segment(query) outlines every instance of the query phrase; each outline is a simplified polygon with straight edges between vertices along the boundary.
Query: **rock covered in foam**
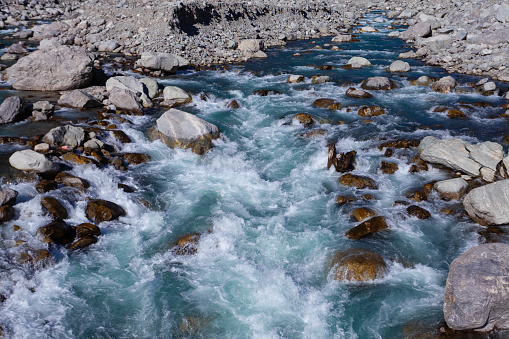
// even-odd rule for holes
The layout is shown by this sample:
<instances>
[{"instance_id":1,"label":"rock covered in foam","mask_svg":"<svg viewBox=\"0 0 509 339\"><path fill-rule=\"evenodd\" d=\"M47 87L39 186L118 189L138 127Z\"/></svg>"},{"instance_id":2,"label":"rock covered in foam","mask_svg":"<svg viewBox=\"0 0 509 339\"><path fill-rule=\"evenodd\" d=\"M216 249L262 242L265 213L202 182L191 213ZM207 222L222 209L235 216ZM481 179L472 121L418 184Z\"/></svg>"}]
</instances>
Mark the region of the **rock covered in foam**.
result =
<instances>
[{"instance_id":1,"label":"rock covered in foam","mask_svg":"<svg viewBox=\"0 0 509 339\"><path fill-rule=\"evenodd\" d=\"M199 154L203 154L212 148L212 140L219 138L220 132L218 127L192 114L175 109L170 109L163 114L157 121L157 127L161 140L167 145L172 148L192 148L193 152Z\"/></svg>"}]
</instances>

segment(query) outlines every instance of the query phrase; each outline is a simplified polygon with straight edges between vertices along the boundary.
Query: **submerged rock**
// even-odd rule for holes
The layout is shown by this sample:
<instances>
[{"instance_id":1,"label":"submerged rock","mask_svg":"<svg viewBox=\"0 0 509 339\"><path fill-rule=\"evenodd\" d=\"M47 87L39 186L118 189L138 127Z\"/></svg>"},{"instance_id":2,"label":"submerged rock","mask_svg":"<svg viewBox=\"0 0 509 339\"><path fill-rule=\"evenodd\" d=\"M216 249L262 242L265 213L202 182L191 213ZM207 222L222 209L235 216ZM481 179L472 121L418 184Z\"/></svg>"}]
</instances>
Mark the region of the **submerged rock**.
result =
<instances>
[{"instance_id":1,"label":"submerged rock","mask_svg":"<svg viewBox=\"0 0 509 339\"><path fill-rule=\"evenodd\" d=\"M170 109L163 114L157 121L157 127L161 140L167 145L172 148L192 148L193 152L197 154L203 154L212 148L212 140L219 138L220 134L218 127L205 121L198 117L192 114L175 109Z\"/></svg>"},{"instance_id":2,"label":"submerged rock","mask_svg":"<svg viewBox=\"0 0 509 339\"><path fill-rule=\"evenodd\" d=\"M177 255L191 255L196 254L197 250L197 246L201 235L198 233L193 233L181 237L177 240L172 249L172 252Z\"/></svg>"},{"instance_id":3,"label":"submerged rock","mask_svg":"<svg viewBox=\"0 0 509 339\"><path fill-rule=\"evenodd\" d=\"M475 221L482 225L500 225L509 223L509 179L482 186L474 189L467 194L463 200L463 204L469 216Z\"/></svg>"},{"instance_id":4,"label":"submerged rock","mask_svg":"<svg viewBox=\"0 0 509 339\"><path fill-rule=\"evenodd\" d=\"M34 90L47 91L70 90L86 87L92 81L93 75L93 66L94 56L81 47L64 45L49 49L40 49L23 58L19 59L17 63L7 69L6 74L14 89L21 90Z\"/></svg>"},{"instance_id":5,"label":"submerged rock","mask_svg":"<svg viewBox=\"0 0 509 339\"><path fill-rule=\"evenodd\" d=\"M334 256L331 263L332 268L334 271L334 279L343 282L358 282L371 281L377 279L383 278L387 270L387 267L383 258L380 254L370 250L364 249L355 248L344 251L337 252Z\"/></svg>"},{"instance_id":6,"label":"submerged rock","mask_svg":"<svg viewBox=\"0 0 509 339\"><path fill-rule=\"evenodd\" d=\"M477 246L467 251L454 260L449 267L449 273L447 278L443 309L446 322L449 327L455 330L465 330L474 329L481 332L491 331L495 328L500 330L509 329L509 295L507 291L507 282L509 278L509 244L494 243Z\"/></svg>"}]
</instances>

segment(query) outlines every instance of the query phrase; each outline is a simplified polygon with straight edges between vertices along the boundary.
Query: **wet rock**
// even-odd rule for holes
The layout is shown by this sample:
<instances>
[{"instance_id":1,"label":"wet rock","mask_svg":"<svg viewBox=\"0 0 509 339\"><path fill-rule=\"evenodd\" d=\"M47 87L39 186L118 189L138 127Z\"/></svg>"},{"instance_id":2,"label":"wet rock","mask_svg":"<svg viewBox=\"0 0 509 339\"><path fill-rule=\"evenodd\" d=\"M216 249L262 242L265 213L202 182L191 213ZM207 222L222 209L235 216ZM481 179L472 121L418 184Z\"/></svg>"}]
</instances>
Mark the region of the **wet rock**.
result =
<instances>
[{"instance_id":1,"label":"wet rock","mask_svg":"<svg viewBox=\"0 0 509 339\"><path fill-rule=\"evenodd\" d=\"M342 153L337 154L336 149L334 145L330 145L328 152L328 169L333 165L336 171L343 173L348 172L354 170L354 166L356 157L356 151L350 151L345 153L341 152Z\"/></svg>"},{"instance_id":2,"label":"wet rock","mask_svg":"<svg viewBox=\"0 0 509 339\"><path fill-rule=\"evenodd\" d=\"M281 92L276 90L262 89L260 90L255 90L253 93L253 95L256 95L264 97L266 96L273 95L279 95L284 94Z\"/></svg>"},{"instance_id":3,"label":"wet rock","mask_svg":"<svg viewBox=\"0 0 509 339\"><path fill-rule=\"evenodd\" d=\"M85 212L88 219L92 220L96 223L100 223L104 221L109 221L117 219L121 216L124 216L126 213L124 209L116 204L112 202L104 200L96 199L92 199L88 204Z\"/></svg>"},{"instance_id":4,"label":"wet rock","mask_svg":"<svg viewBox=\"0 0 509 339\"><path fill-rule=\"evenodd\" d=\"M140 153L126 153L122 155L123 159L130 165L136 165L141 164L147 162L151 160L151 158L149 155Z\"/></svg>"},{"instance_id":5,"label":"wet rock","mask_svg":"<svg viewBox=\"0 0 509 339\"><path fill-rule=\"evenodd\" d=\"M449 109L447 112L448 118L454 119L455 118L462 118L466 117L465 113L460 110L456 109Z\"/></svg>"},{"instance_id":6,"label":"wet rock","mask_svg":"<svg viewBox=\"0 0 509 339\"><path fill-rule=\"evenodd\" d=\"M481 332L487 332L496 328L500 330L509 328L509 298L505 282L507 278L509 269L509 244L494 243L481 245L470 249L461 255L452 262L449 268L444 299L444 313L447 324L451 329L462 330L474 329Z\"/></svg>"},{"instance_id":7,"label":"wet rock","mask_svg":"<svg viewBox=\"0 0 509 339\"><path fill-rule=\"evenodd\" d=\"M371 66L371 65L370 61L365 58L361 57L353 57L348 60L346 65L348 65L352 68L356 69L364 67Z\"/></svg>"},{"instance_id":8,"label":"wet rock","mask_svg":"<svg viewBox=\"0 0 509 339\"><path fill-rule=\"evenodd\" d=\"M343 175L339 180L342 185L346 186L355 187L359 189L378 189L376 182L372 179L368 177L364 176L349 174L350 173Z\"/></svg>"},{"instance_id":9,"label":"wet rock","mask_svg":"<svg viewBox=\"0 0 509 339\"><path fill-rule=\"evenodd\" d=\"M192 114L175 109L170 109L163 114L157 121L157 127L162 141L171 148L192 148L194 153L199 154L203 154L212 148L212 140L217 139L220 135L219 129L216 126L201 119Z\"/></svg>"},{"instance_id":10,"label":"wet rock","mask_svg":"<svg viewBox=\"0 0 509 339\"><path fill-rule=\"evenodd\" d=\"M317 66L316 69L325 70L330 70L335 69L335 67L331 65L320 65L322 66Z\"/></svg>"},{"instance_id":11,"label":"wet rock","mask_svg":"<svg viewBox=\"0 0 509 339\"><path fill-rule=\"evenodd\" d=\"M376 279L383 278L386 273L387 269L384 259L381 255L371 250L354 248L344 251L337 252L332 259L331 265L334 271L334 279L343 282L350 282L354 281L358 282L371 281Z\"/></svg>"},{"instance_id":12,"label":"wet rock","mask_svg":"<svg viewBox=\"0 0 509 339\"><path fill-rule=\"evenodd\" d=\"M127 134L121 130L111 130L110 133L111 136L115 139L121 143L130 143L132 142L128 135Z\"/></svg>"},{"instance_id":13,"label":"wet rock","mask_svg":"<svg viewBox=\"0 0 509 339\"><path fill-rule=\"evenodd\" d=\"M7 69L6 74L14 89L21 90L36 90L47 91L70 90L86 87L92 81L93 75L93 64L94 58L92 54L88 52L83 48L75 46L60 46L50 49L41 49L34 52L29 55L18 60L16 64Z\"/></svg>"},{"instance_id":14,"label":"wet rock","mask_svg":"<svg viewBox=\"0 0 509 339\"><path fill-rule=\"evenodd\" d=\"M87 236L94 236L96 237L101 236L101 232L99 227L93 224L89 223L82 223L76 227L76 233L78 238L83 238Z\"/></svg>"},{"instance_id":15,"label":"wet rock","mask_svg":"<svg viewBox=\"0 0 509 339\"><path fill-rule=\"evenodd\" d=\"M155 52L143 52L140 57L136 64L137 65L150 70L158 70L163 71L170 74L174 74L179 67L184 67L189 65L189 62L183 58L174 55L169 53Z\"/></svg>"},{"instance_id":16,"label":"wet rock","mask_svg":"<svg viewBox=\"0 0 509 339\"><path fill-rule=\"evenodd\" d=\"M45 197L41 199L41 204L47 212L48 211L54 218L55 219L67 219L68 217L68 213L65 207L56 199L52 197Z\"/></svg>"},{"instance_id":17,"label":"wet rock","mask_svg":"<svg viewBox=\"0 0 509 339\"><path fill-rule=\"evenodd\" d=\"M509 193L509 179L500 181L476 188L470 191L465 197L463 201L463 204L470 218L482 225L499 225L509 223Z\"/></svg>"},{"instance_id":18,"label":"wet rock","mask_svg":"<svg viewBox=\"0 0 509 339\"><path fill-rule=\"evenodd\" d=\"M385 114L385 110L382 108L378 106L373 106L369 107L364 107L359 109L358 114L359 116L364 117L368 117L377 116Z\"/></svg>"},{"instance_id":19,"label":"wet rock","mask_svg":"<svg viewBox=\"0 0 509 339\"><path fill-rule=\"evenodd\" d=\"M458 200L463 196L466 191L468 187L468 183L462 178L453 178L455 179L450 179L436 182L434 187L444 198Z\"/></svg>"},{"instance_id":20,"label":"wet rock","mask_svg":"<svg viewBox=\"0 0 509 339\"><path fill-rule=\"evenodd\" d=\"M328 76L314 76L311 78L311 82L314 84L318 84L330 82L330 77Z\"/></svg>"},{"instance_id":21,"label":"wet rock","mask_svg":"<svg viewBox=\"0 0 509 339\"><path fill-rule=\"evenodd\" d=\"M45 242L54 243L58 245L65 245L69 244L73 242L76 234L75 229L67 225L63 220L57 220L53 222L38 229L37 233L43 237Z\"/></svg>"},{"instance_id":22,"label":"wet rock","mask_svg":"<svg viewBox=\"0 0 509 339\"><path fill-rule=\"evenodd\" d=\"M8 188L5 189L0 191L0 206L2 206L7 205L12 206L15 204L17 196L18 196L18 192L12 189Z\"/></svg>"},{"instance_id":23,"label":"wet rock","mask_svg":"<svg viewBox=\"0 0 509 339\"><path fill-rule=\"evenodd\" d=\"M88 181L84 179L78 177L66 172L61 172L55 177L55 181L61 183L66 186L78 188L86 189L91 186L90 185Z\"/></svg>"},{"instance_id":24,"label":"wet rock","mask_svg":"<svg viewBox=\"0 0 509 339\"><path fill-rule=\"evenodd\" d=\"M356 89L352 87L351 87L349 88L348 88L345 94L347 97L356 98L371 98L373 97L370 93L363 90Z\"/></svg>"},{"instance_id":25,"label":"wet rock","mask_svg":"<svg viewBox=\"0 0 509 339\"><path fill-rule=\"evenodd\" d=\"M452 91L453 89L457 87L457 82L454 78L450 76L447 76L440 79L436 82L434 83L432 87L435 92L444 93L448 93Z\"/></svg>"},{"instance_id":26,"label":"wet rock","mask_svg":"<svg viewBox=\"0 0 509 339\"><path fill-rule=\"evenodd\" d=\"M118 188L123 190L124 192L129 193L134 193L135 191L135 189L134 188L124 184L120 183L116 186L118 186Z\"/></svg>"},{"instance_id":27,"label":"wet rock","mask_svg":"<svg viewBox=\"0 0 509 339\"><path fill-rule=\"evenodd\" d=\"M203 328L203 327L207 325L209 321L208 319L192 317L187 317L181 321L179 325L179 329L184 335L189 336L196 336Z\"/></svg>"},{"instance_id":28,"label":"wet rock","mask_svg":"<svg viewBox=\"0 0 509 339\"><path fill-rule=\"evenodd\" d=\"M57 189L58 185L56 181L52 180L43 180L41 181L35 185L36 190L40 193L44 193Z\"/></svg>"},{"instance_id":29,"label":"wet rock","mask_svg":"<svg viewBox=\"0 0 509 339\"><path fill-rule=\"evenodd\" d=\"M164 100L173 100L176 104L181 105L183 105L192 102L192 98L187 92L180 88L175 86L166 86L163 91L163 94Z\"/></svg>"},{"instance_id":30,"label":"wet rock","mask_svg":"<svg viewBox=\"0 0 509 339\"><path fill-rule=\"evenodd\" d=\"M62 156L62 159L76 165L94 165L98 167L102 167L101 163L100 163L96 160L80 155L73 153L67 153Z\"/></svg>"},{"instance_id":31,"label":"wet rock","mask_svg":"<svg viewBox=\"0 0 509 339\"><path fill-rule=\"evenodd\" d=\"M9 162L11 166L19 170L30 172L35 172L44 175L52 175L57 173L60 169L59 165L46 158L44 155L31 150L25 150L21 151L17 151L9 158Z\"/></svg>"},{"instance_id":32,"label":"wet rock","mask_svg":"<svg viewBox=\"0 0 509 339\"><path fill-rule=\"evenodd\" d=\"M288 77L286 81L288 82L286 83L300 83L304 81L304 76L300 75L292 75Z\"/></svg>"},{"instance_id":33,"label":"wet rock","mask_svg":"<svg viewBox=\"0 0 509 339\"><path fill-rule=\"evenodd\" d=\"M353 202L356 200L355 198L351 197L341 196L337 196L336 201L339 206L341 206L348 203Z\"/></svg>"},{"instance_id":34,"label":"wet rock","mask_svg":"<svg viewBox=\"0 0 509 339\"><path fill-rule=\"evenodd\" d=\"M25 104L24 100L17 96L13 96L5 99L0 106L0 124L4 124L21 121L25 119L28 115L25 108Z\"/></svg>"},{"instance_id":35,"label":"wet rock","mask_svg":"<svg viewBox=\"0 0 509 339\"><path fill-rule=\"evenodd\" d=\"M414 191L412 191L406 194L406 197L411 200L418 202L425 201L428 199L429 194L431 190L425 186Z\"/></svg>"},{"instance_id":36,"label":"wet rock","mask_svg":"<svg viewBox=\"0 0 509 339\"><path fill-rule=\"evenodd\" d=\"M226 106L227 108L232 109L237 109L239 108L239 104L237 100L233 99L234 100L229 101L227 105Z\"/></svg>"},{"instance_id":37,"label":"wet rock","mask_svg":"<svg viewBox=\"0 0 509 339\"><path fill-rule=\"evenodd\" d=\"M143 112L143 104L141 98L134 92L128 89L119 88L115 87L110 91L109 100L114 106L118 109L135 112Z\"/></svg>"},{"instance_id":38,"label":"wet rock","mask_svg":"<svg viewBox=\"0 0 509 339\"><path fill-rule=\"evenodd\" d=\"M93 138L84 143L84 148L87 149L87 148L97 150L101 149L104 145L104 142L96 138Z\"/></svg>"},{"instance_id":39,"label":"wet rock","mask_svg":"<svg viewBox=\"0 0 509 339\"><path fill-rule=\"evenodd\" d=\"M0 206L0 223L2 223L14 219L15 213L14 207L7 205L4 206Z\"/></svg>"},{"instance_id":40,"label":"wet rock","mask_svg":"<svg viewBox=\"0 0 509 339\"><path fill-rule=\"evenodd\" d=\"M54 258L48 250L44 249L29 249L21 253L16 258L17 263L24 266L28 265L33 268L38 269L47 267L53 263L54 263Z\"/></svg>"},{"instance_id":41,"label":"wet rock","mask_svg":"<svg viewBox=\"0 0 509 339\"><path fill-rule=\"evenodd\" d=\"M399 60L392 62L391 65L389 67L389 71L392 72L406 72L410 71L410 67L409 63Z\"/></svg>"},{"instance_id":42,"label":"wet rock","mask_svg":"<svg viewBox=\"0 0 509 339\"><path fill-rule=\"evenodd\" d=\"M83 145L85 138L85 131L83 128L70 125L65 125L67 126L62 126L51 129L47 134L43 136L42 141L51 145L65 146L76 147Z\"/></svg>"},{"instance_id":43,"label":"wet rock","mask_svg":"<svg viewBox=\"0 0 509 339\"><path fill-rule=\"evenodd\" d=\"M410 205L412 206L408 206L406 210L409 215L417 217L419 219L429 219L431 216L430 212L416 205Z\"/></svg>"},{"instance_id":44,"label":"wet rock","mask_svg":"<svg viewBox=\"0 0 509 339\"><path fill-rule=\"evenodd\" d=\"M93 244L97 243L98 240L96 236L91 235L87 235L81 238L80 238L70 245L69 244L68 249L74 251L83 249L88 247Z\"/></svg>"},{"instance_id":45,"label":"wet rock","mask_svg":"<svg viewBox=\"0 0 509 339\"><path fill-rule=\"evenodd\" d=\"M142 82L136 78L131 76L116 76L109 78L106 82L106 89L109 93L109 98L112 104L116 106L117 108L122 107L123 109L130 110L129 107L137 106L133 102L133 100L140 101L144 108L152 107L152 103L147 94L148 90ZM113 92L114 88L122 89L124 91L117 91ZM122 100L130 100L127 102L122 104ZM115 101L112 100L112 94ZM130 97L126 97L128 93Z\"/></svg>"},{"instance_id":46,"label":"wet rock","mask_svg":"<svg viewBox=\"0 0 509 339\"><path fill-rule=\"evenodd\" d=\"M419 146L420 157L425 161L431 163L439 164L472 176L478 176L480 173L481 165L477 162L471 159L469 151L466 149L466 145L463 141L453 138L443 139L439 139L429 136L422 140Z\"/></svg>"},{"instance_id":47,"label":"wet rock","mask_svg":"<svg viewBox=\"0 0 509 339\"><path fill-rule=\"evenodd\" d=\"M385 174L391 174L395 173L398 169L399 168L397 164L395 163L384 161L382 161L381 164L380 170Z\"/></svg>"},{"instance_id":48,"label":"wet rock","mask_svg":"<svg viewBox=\"0 0 509 339\"><path fill-rule=\"evenodd\" d=\"M366 219L373 217L377 215L376 211L373 210L368 208L357 208L350 213L350 216L354 218L356 221L360 222Z\"/></svg>"},{"instance_id":49,"label":"wet rock","mask_svg":"<svg viewBox=\"0 0 509 339\"><path fill-rule=\"evenodd\" d=\"M386 141L379 145L379 149L381 150L384 148L389 148L405 149L413 147L418 147L419 145L419 141L415 140L392 140L390 141Z\"/></svg>"},{"instance_id":50,"label":"wet rock","mask_svg":"<svg viewBox=\"0 0 509 339\"><path fill-rule=\"evenodd\" d=\"M193 233L179 238L174 245L172 249L172 253L179 255L191 255L196 254L198 242L200 238L200 233Z\"/></svg>"},{"instance_id":51,"label":"wet rock","mask_svg":"<svg viewBox=\"0 0 509 339\"><path fill-rule=\"evenodd\" d=\"M412 83L409 83L413 86L428 86L432 84L432 80L428 77L426 76L422 76L417 79L410 82Z\"/></svg>"},{"instance_id":52,"label":"wet rock","mask_svg":"<svg viewBox=\"0 0 509 339\"><path fill-rule=\"evenodd\" d=\"M377 216L370 219L366 220L360 224L351 229L345 233L346 237L353 240L358 240L365 237L377 232L388 228L387 224L384 217L380 216Z\"/></svg>"},{"instance_id":53,"label":"wet rock","mask_svg":"<svg viewBox=\"0 0 509 339\"><path fill-rule=\"evenodd\" d=\"M300 113L295 115L291 118L296 120L300 123L306 126L306 127L311 125L315 123L315 119L312 115L305 113Z\"/></svg>"},{"instance_id":54,"label":"wet rock","mask_svg":"<svg viewBox=\"0 0 509 339\"><path fill-rule=\"evenodd\" d=\"M61 106L77 108L88 108L103 107L102 103L98 101L95 97L81 90L75 90L70 92L62 94L57 103Z\"/></svg>"},{"instance_id":55,"label":"wet rock","mask_svg":"<svg viewBox=\"0 0 509 339\"><path fill-rule=\"evenodd\" d=\"M365 89L366 90L389 90L398 88L398 86L391 80L385 77L375 76L377 77L372 77L365 80L361 82L361 88Z\"/></svg>"},{"instance_id":56,"label":"wet rock","mask_svg":"<svg viewBox=\"0 0 509 339\"><path fill-rule=\"evenodd\" d=\"M327 108L335 102L336 101L332 99L320 98L322 99L318 99L313 102L313 106L321 108Z\"/></svg>"}]
</instances>

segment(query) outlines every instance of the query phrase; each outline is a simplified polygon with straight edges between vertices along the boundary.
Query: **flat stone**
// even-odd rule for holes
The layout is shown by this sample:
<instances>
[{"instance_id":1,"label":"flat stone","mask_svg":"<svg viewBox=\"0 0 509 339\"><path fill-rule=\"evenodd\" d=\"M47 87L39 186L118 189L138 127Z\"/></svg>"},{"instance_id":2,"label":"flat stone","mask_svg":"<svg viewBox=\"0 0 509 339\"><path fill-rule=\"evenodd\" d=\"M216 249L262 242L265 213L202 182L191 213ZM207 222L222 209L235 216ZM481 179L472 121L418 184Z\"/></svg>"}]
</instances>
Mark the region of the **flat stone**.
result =
<instances>
[{"instance_id":1,"label":"flat stone","mask_svg":"<svg viewBox=\"0 0 509 339\"><path fill-rule=\"evenodd\" d=\"M468 183L462 178L456 178L435 182L434 187L444 198L458 200L463 196L466 191L468 187Z\"/></svg>"}]
</instances>

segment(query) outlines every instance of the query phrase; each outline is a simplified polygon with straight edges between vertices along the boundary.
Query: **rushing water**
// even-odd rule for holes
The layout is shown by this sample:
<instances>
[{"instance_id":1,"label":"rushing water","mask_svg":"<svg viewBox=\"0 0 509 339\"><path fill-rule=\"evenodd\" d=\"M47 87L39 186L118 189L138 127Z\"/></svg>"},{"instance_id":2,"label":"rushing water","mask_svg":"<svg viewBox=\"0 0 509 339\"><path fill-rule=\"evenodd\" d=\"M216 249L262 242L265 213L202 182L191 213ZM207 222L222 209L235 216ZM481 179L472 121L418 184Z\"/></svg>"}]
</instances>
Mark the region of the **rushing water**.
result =
<instances>
[{"instance_id":1,"label":"rushing water","mask_svg":"<svg viewBox=\"0 0 509 339\"><path fill-rule=\"evenodd\" d=\"M463 108L469 118L452 120L442 113L432 113L434 106L487 101L499 106L503 101L497 96L484 97L476 93L437 94L428 87L410 86L408 81L422 75L442 77L446 72L411 59L412 71L403 75L387 73L386 67L407 49L401 40L387 38L389 22L373 24L374 13L365 19L380 30L376 33L357 34L361 42L340 44L340 51L309 49L330 42L330 38L290 43L282 49L269 50L267 59L251 61L243 67L222 71L187 72L160 81L163 85L176 85L194 93L192 104L181 108L219 126L223 136L209 153L199 157L188 150L175 150L147 137L145 131L153 125L161 112L130 118L134 124L119 125L135 142L121 146L123 151L149 153L153 160L127 172L105 169L75 167L71 173L91 181L87 196L113 201L126 209L128 216L100 224L103 234L98 243L81 252L71 253L62 248L52 249L57 264L33 273L10 265L6 259L14 248L4 245L21 237L37 249L45 246L33 237L37 229L51 220L41 211L40 196L29 183L7 185L18 191L17 219L1 226L5 243L0 249L0 291L10 297L0 305L0 322L9 336L19 338L165 338L169 337L244 338L400 338L407 322L420 322L433 328L443 318L442 303L448 264L462 252L478 243L478 226L464 217L441 214L439 209L456 205L431 197L430 202L418 203L433 214L428 221L406 216L404 205L393 207L395 200L404 200L405 193L433 180L448 178L448 174L432 168L429 172L407 173L415 150L398 152L389 161L398 162L399 170L391 176L378 171L385 154L377 148L381 139L420 139L425 136L459 136L469 141L488 140L502 143L504 131L509 127L499 108ZM354 247L368 248L383 254L390 270L385 278L369 283L338 283L329 274L328 261L335 251ZM357 190L339 185L339 173L327 169L327 144L335 141L338 151L357 150L356 174L372 176L379 184L380 190ZM373 208L388 218L391 229L358 241L348 240L343 233L357 224L348 217L351 210L360 206ZM400 89L375 94L371 99L347 99L342 82L359 82L372 75L390 76ZM86 196L67 189L46 193L62 200L70 215L68 223L74 225L85 222ZM195 256L176 256L170 249L177 237L195 232L202 233ZM50 124L24 122L0 128L0 135L34 135L50 129ZM330 75L332 82L324 84L286 84L287 74ZM366 121L346 106L382 105L388 113ZM332 122L307 129L290 118L301 111ZM360 70L341 69L351 56L365 56L374 65ZM313 100L322 97L334 99L342 103L343 109L334 111L312 107ZM337 206L336 195L360 195L368 193L376 199ZM277 89L284 94L262 97L251 94L256 89ZM327 130L325 136L304 139L301 134L316 128ZM119 181L137 188L135 193L126 193L116 187ZM234 97L242 104L238 110L225 109L226 103ZM1 154L10 154L21 146L0 145ZM63 110L56 115L71 117L82 116L82 112ZM479 79L454 74L462 85ZM313 67L327 63L337 68L323 72ZM150 202L150 210L136 202L142 197ZM200 100L199 92L211 94L208 101ZM181 324L191 317L191 331ZM22 231L12 232L13 223L22 227ZM298 51L303 57L292 57Z\"/></svg>"}]
</instances>

